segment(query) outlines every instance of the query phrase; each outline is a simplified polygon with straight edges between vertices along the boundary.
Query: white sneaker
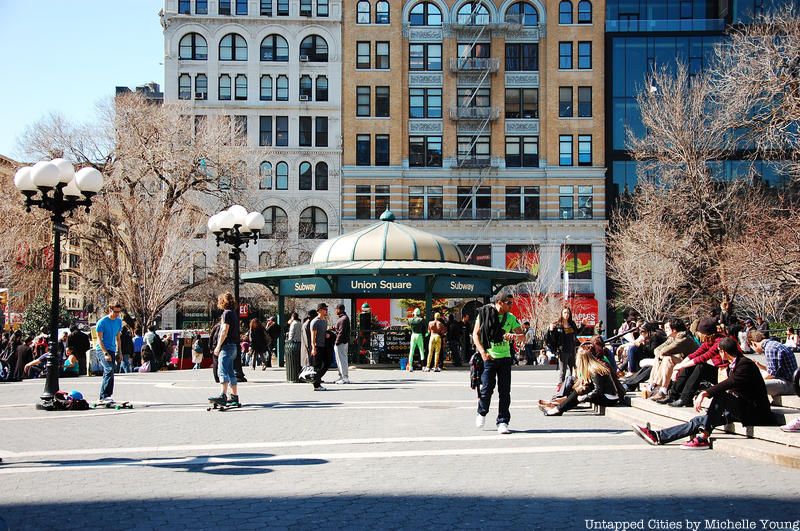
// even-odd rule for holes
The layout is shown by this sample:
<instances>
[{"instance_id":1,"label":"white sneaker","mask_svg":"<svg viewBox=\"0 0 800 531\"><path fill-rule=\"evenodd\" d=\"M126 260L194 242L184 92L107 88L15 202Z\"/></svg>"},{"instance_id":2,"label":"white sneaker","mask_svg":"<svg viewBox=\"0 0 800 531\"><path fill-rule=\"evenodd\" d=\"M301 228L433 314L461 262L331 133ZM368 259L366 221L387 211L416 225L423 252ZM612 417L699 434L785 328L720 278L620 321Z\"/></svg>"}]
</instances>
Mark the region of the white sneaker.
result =
<instances>
[{"instance_id":1,"label":"white sneaker","mask_svg":"<svg viewBox=\"0 0 800 531\"><path fill-rule=\"evenodd\" d=\"M497 425L497 430L499 434L510 434L511 432L509 428L508 429L508 424L504 423L501 423Z\"/></svg>"},{"instance_id":2,"label":"white sneaker","mask_svg":"<svg viewBox=\"0 0 800 531\"><path fill-rule=\"evenodd\" d=\"M485 423L485 416L483 416L479 414L477 414L475 420L475 426L480 429L484 427Z\"/></svg>"}]
</instances>

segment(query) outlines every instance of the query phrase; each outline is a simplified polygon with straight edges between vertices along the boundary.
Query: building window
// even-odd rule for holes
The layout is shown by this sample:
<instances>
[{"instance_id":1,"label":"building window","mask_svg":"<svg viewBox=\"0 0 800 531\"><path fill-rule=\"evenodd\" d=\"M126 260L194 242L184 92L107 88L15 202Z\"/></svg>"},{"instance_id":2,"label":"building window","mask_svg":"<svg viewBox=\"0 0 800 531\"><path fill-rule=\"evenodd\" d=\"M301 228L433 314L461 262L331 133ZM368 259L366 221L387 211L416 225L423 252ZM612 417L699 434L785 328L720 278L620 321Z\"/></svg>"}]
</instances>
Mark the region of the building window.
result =
<instances>
[{"instance_id":1,"label":"building window","mask_svg":"<svg viewBox=\"0 0 800 531\"><path fill-rule=\"evenodd\" d=\"M243 74L237 74L235 80L235 100L247 100L247 77Z\"/></svg>"},{"instance_id":2,"label":"building window","mask_svg":"<svg viewBox=\"0 0 800 531\"><path fill-rule=\"evenodd\" d=\"M317 16L322 17L329 17L329 0L317 0Z\"/></svg>"},{"instance_id":3,"label":"building window","mask_svg":"<svg viewBox=\"0 0 800 531\"><path fill-rule=\"evenodd\" d=\"M356 185L356 219L371 219L372 215L371 210L371 185Z\"/></svg>"},{"instance_id":4,"label":"building window","mask_svg":"<svg viewBox=\"0 0 800 531\"><path fill-rule=\"evenodd\" d=\"M219 0L218 9L218 15L231 15L231 0Z\"/></svg>"},{"instance_id":5,"label":"building window","mask_svg":"<svg viewBox=\"0 0 800 531\"><path fill-rule=\"evenodd\" d=\"M592 166L592 135L578 135L578 166Z\"/></svg>"},{"instance_id":6,"label":"building window","mask_svg":"<svg viewBox=\"0 0 800 531\"><path fill-rule=\"evenodd\" d=\"M299 147L312 147L312 117L302 116L299 119ZM310 168L309 170L309 182L310 180Z\"/></svg>"},{"instance_id":7,"label":"building window","mask_svg":"<svg viewBox=\"0 0 800 531\"><path fill-rule=\"evenodd\" d=\"M538 62L539 58L538 53L538 43L507 43L505 47L505 71L538 71L539 67Z\"/></svg>"},{"instance_id":8,"label":"building window","mask_svg":"<svg viewBox=\"0 0 800 531\"><path fill-rule=\"evenodd\" d=\"M190 0L179 0L178 14L191 14L190 5L191 4Z\"/></svg>"},{"instance_id":9,"label":"building window","mask_svg":"<svg viewBox=\"0 0 800 531\"><path fill-rule=\"evenodd\" d=\"M288 101L289 97L289 84L288 77L284 75L279 75L276 80L276 101Z\"/></svg>"},{"instance_id":10,"label":"building window","mask_svg":"<svg viewBox=\"0 0 800 531\"><path fill-rule=\"evenodd\" d=\"M390 209L390 185L375 185L375 217L379 218L382 213Z\"/></svg>"},{"instance_id":11,"label":"building window","mask_svg":"<svg viewBox=\"0 0 800 531\"><path fill-rule=\"evenodd\" d=\"M562 247L565 260L565 269L569 275L569 278L577 280L592 280L592 252L591 245L566 245Z\"/></svg>"},{"instance_id":12,"label":"building window","mask_svg":"<svg viewBox=\"0 0 800 531\"><path fill-rule=\"evenodd\" d=\"M593 186L578 186L578 211L577 219L593 219Z\"/></svg>"},{"instance_id":13,"label":"building window","mask_svg":"<svg viewBox=\"0 0 800 531\"><path fill-rule=\"evenodd\" d=\"M526 2L517 2L510 7L506 12L505 21L510 23L521 24L524 26L534 26L538 25L539 21L538 13L534 7L534 6Z\"/></svg>"},{"instance_id":14,"label":"building window","mask_svg":"<svg viewBox=\"0 0 800 531\"><path fill-rule=\"evenodd\" d=\"M490 88L459 88L457 91L457 103L460 108L486 108L490 107Z\"/></svg>"},{"instance_id":15,"label":"building window","mask_svg":"<svg viewBox=\"0 0 800 531\"><path fill-rule=\"evenodd\" d=\"M208 77L204 74L197 74L195 78L195 100L207 100L208 96Z\"/></svg>"},{"instance_id":16,"label":"building window","mask_svg":"<svg viewBox=\"0 0 800 531\"><path fill-rule=\"evenodd\" d=\"M424 219L439 220L443 219L443 186L409 186L408 215L409 219Z\"/></svg>"},{"instance_id":17,"label":"building window","mask_svg":"<svg viewBox=\"0 0 800 531\"><path fill-rule=\"evenodd\" d=\"M370 135L365 135L361 134L356 136L356 164L360 166L369 166L371 163L370 157L371 153L371 140Z\"/></svg>"},{"instance_id":18,"label":"building window","mask_svg":"<svg viewBox=\"0 0 800 531\"><path fill-rule=\"evenodd\" d=\"M260 50L260 60L266 62L288 62L289 58L289 51L288 44L285 38L279 35L273 34L264 38L261 43Z\"/></svg>"},{"instance_id":19,"label":"building window","mask_svg":"<svg viewBox=\"0 0 800 531\"><path fill-rule=\"evenodd\" d=\"M237 145L242 146L246 145L247 135L247 115L235 115L234 118L234 144ZM244 173L244 169L239 173Z\"/></svg>"},{"instance_id":20,"label":"building window","mask_svg":"<svg viewBox=\"0 0 800 531\"><path fill-rule=\"evenodd\" d=\"M378 69L386 70L390 68L390 46L389 42L377 41L375 49L375 68Z\"/></svg>"},{"instance_id":21,"label":"building window","mask_svg":"<svg viewBox=\"0 0 800 531\"><path fill-rule=\"evenodd\" d=\"M515 88L505 90L505 119L535 119L539 117L538 106L538 89L528 88L521 89Z\"/></svg>"},{"instance_id":22,"label":"building window","mask_svg":"<svg viewBox=\"0 0 800 531\"><path fill-rule=\"evenodd\" d=\"M313 97L313 81L309 75L301 75L299 82L299 101L311 101Z\"/></svg>"},{"instance_id":23,"label":"building window","mask_svg":"<svg viewBox=\"0 0 800 531\"><path fill-rule=\"evenodd\" d=\"M540 190L538 186L530 187L505 187L505 213L506 219L527 220L538 220L540 216Z\"/></svg>"},{"instance_id":24,"label":"building window","mask_svg":"<svg viewBox=\"0 0 800 531\"><path fill-rule=\"evenodd\" d=\"M578 11L577 22L580 24L592 24L592 5L590 1L583 0L578 2Z\"/></svg>"},{"instance_id":25,"label":"building window","mask_svg":"<svg viewBox=\"0 0 800 531\"><path fill-rule=\"evenodd\" d=\"M559 69L566 70L573 69L573 42L559 42Z\"/></svg>"},{"instance_id":26,"label":"building window","mask_svg":"<svg viewBox=\"0 0 800 531\"><path fill-rule=\"evenodd\" d=\"M409 114L410 118L442 118L442 89L438 88L413 88L409 90L410 97Z\"/></svg>"},{"instance_id":27,"label":"building window","mask_svg":"<svg viewBox=\"0 0 800 531\"><path fill-rule=\"evenodd\" d=\"M457 23L463 25L480 26L489 24L490 20L489 12L486 6L481 2L469 2L460 7L457 14Z\"/></svg>"},{"instance_id":28,"label":"building window","mask_svg":"<svg viewBox=\"0 0 800 531\"><path fill-rule=\"evenodd\" d=\"M316 79L316 101L328 101L328 80L326 76L318 76Z\"/></svg>"},{"instance_id":29,"label":"building window","mask_svg":"<svg viewBox=\"0 0 800 531\"><path fill-rule=\"evenodd\" d=\"M460 163L465 163L483 165L489 161L491 157L490 152L490 137L486 135L476 137L472 136L457 136L458 158Z\"/></svg>"},{"instance_id":30,"label":"building window","mask_svg":"<svg viewBox=\"0 0 800 531\"><path fill-rule=\"evenodd\" d=\"M273 0L260 0L260 16L272 16L273 14L272 10Z\"/></svg>"},{"instance_id":31,"label":"building window","mask_svg":"<svg viewBox=\"0 0 800 531\"><path fill-rule=\"evenodd\" d=\"M573 139L572 135L559 135L559 166L573 166Z\"/></svg>"},{"instance_id":32,"label":"building window","mask_svg":"<svg viewBox=\"0 0 800 531\"><path fill-rule=\"evenodd\" d=\"M592 86L586 87L578 87L578 117L592 117Z\"/></svg>"},{"instance_id":33,"label":"building window","mask_svg":"<svg viewBox=\"0 0 800 531\"><path fill-rule=\"evenodd\" d=\"M303 39L300 46L300 57L306 56L310 62L328 62L328 44L321 36L315 35L310 35Z\"/></svg>"},{"instance_id":34,"label":"building window","mask_svg":"<svg viewBox=\"0 0 800 531\"><path fill-rule=\"evenodd\" d=\"M268 238L285 237L288 233L288 217L286 213L282 208L275 206L271 206L264 210L262 214L265 219L265 225L261 233L263 237Z\"/></svg>"},{"instance_id":35,"label":"building window","mask_svg":"<svg viewBox=\"0 0 800 531\"><path fill-rule=\"evenodd\" d=\"M195 14L208 14L208 1L206 0L196 0L195 10Z\"/></svg>"},{"instance_id":36,"label":"building window","mask_svg":"<svg viewBox=\"0 0 800 531\"><path fill-rule=\"evenodd\" d=\"M248 0L236 0L236 15L247 15L248 13Z\"/></svg>"},{"instance_id":37,"label":"building window","mask_svg":"<svg viewBox=\"0 0 800 531\"><path fill-rule=\"evenodd\" d=\"M559 87L559 117L573 117L573 91L572 87Z\"/></svg>"},{"instance_id":38,"label":"building window","mask_svg":"<svg viewBox=\"0 0 800 531\"><path fill-rule=\"evenodd\" d=\"M433 26L438 27L442 25L442 14L439 8L435 5L429 2L420 2L414 6L411 10L409 18L409 22L411 26Z\"/></svg>"},{"instance_id":39,"label":"building window","mask_svg":"<svg viewBox=\"0 0 800 531\"><path fill-rule=\"evenodd\" d=\"M272 164L267 161L263 161L259 166L259 188L263 190L272 190ZM263 121L264 117L261 117Z\"/></svg>"},{"instance_id":40,"label":"building window","mask_svg":"<svg viewBox=\"0 0 800 531\"><path fill-rule=\"evenodd\" d=\"M458 219L491 219L491 186L481 186L476 189L469 186L459 186L457 189L457 197Z\"/></svg>"},{"instance_id":41,"label":"building window","mask_svg":"<svg viewBox=\"0 0 800 531\"><path fill-rule=\"evenodd\" d=\"M328 147L328 117L315 117L315 147Z\"/></svg>"},{"instance_id":42,"label":"building window","mask_svg":"<svg viewBox=\"0 0 800 531\"><path fill-rule=\"evenodd\" d=\"M480 62L472 61L469 59L487 59L491 57L491 43L457 43L457 53L460 60L459 62L461 66L467 65L470 66L479 67Z\"/></svg>"},{"instance_id":43,"label":"building window","mask_svg":"<svg viewBox=\"0 0 800 531\"><path fill-rule=\"evenodd\" d=\"M539 167L538 146L538 136L506 136L505 155L506 167Z\"/></svg>"},{"instance_id":44,"label":"building window","mask_svg":"<svg viewBox=\"0 0 800 531\"><path fill-rule=\"evenodd\" d=\"M273 86L272 79L271 75L262 75L260 82L260 101L272 101Z\"/></svg>"},{"instance_id":45,"label":"building window","mask_svg":"<svg viewBox=\"0 0 800 531\"><path fill-rule=\"evenodd\" d=\"M381 134L375 136L375 166L389 166L389 135L379 135Z\"/></svg>"},{"instance_id":46,"label":"building window","mask_svg":"<svg viewBox=\"0 0 800 531\"><path fill-rule=\"evenodd\" d=\"M442 71L442 44L409 44L409 69L413 71Z\"/></svg>"},{"instance_id":47,"label":"building window","mask_svg":"<svg viewBox=\"0 0 800 531\"><path fill-rule=\"evenodd\" d=\"M309 17L312 15L312 0L300 0L300 16Z\"/></svg>"},{"instance_id":48,"label":"building window","mask_svg":"<svg viewBox=\"0 0 800 531\"><path fill-rule=\"evenodd\" d=\"M559 3L559 24L573 24L573 7L571 1L564 0Z\"/></svg>"},{"instance_id":49,"label":"building window","mask_svg":"<svg viewBox=\"0 0 800 531\"><path fill-rule=\"evenodd\" d=\"M278 0L277 7L277 16L289 16L289 0Z\"/></svg>"},{"instance_id":50,"label":"building window","mask_svg":"<svg viewBox=\"0 0 800 531\"><path fill-rule=\"evenodd\" d=\"M282 161L276 164L276 190L288 190L288 164Z\"/></svg>"},{"instance_id":51,"label":"building window","mask_svg":"<svg viewBox=\"0 0 800 531\"><path fill-rule=\"evenodd\" d=\"M411 136L409 139L409 167L442 167L442 136Z\"/></svg>"},{"instance_id":52,"label":"building window","mask_svg":"<svg viewBox=\"0 0 800 531\"><path fill-rule=\"evenodd\" d=\"M578 69L584 69L584 70L592 68L592 41L579 41L578 44Z\"/></svg>"},{"instance_id":53,"label":"building window","mask_svg":"<svg viewBox=\"0 0 800 531\"><path fill-rule=\"evenodd\" d=\"M227 100L231 100L231 79L229 75L225 74L219 76L218 91L218 99L223 101Z\"/></svg>"},{"instance_id":54,"label":"building window","mask_svg":"<svg viewBox=\"0 0 800 531\"><path fill-rule=\"evenodd\" d=\"M369 24L371 20L371 5L369 1L365 0L359 0L357 4L357 24Z\"/></svg>"},{"instance_id":55,"label":"building window","mask_svg":"<svg viewBox=\"0 0 800 531\"><path fill-rule=\"evenodd\" d=\"M240 35L233 33L224 36L220 42L219 49L219 57L220 61L247 61L248 57L247 50L247 45L245 39Z\"/></svg>"},{"instance_id":56,"label":"building window","mask_svg":"<svg viewBox=\"0 0 800 531\"><path fill-rule=\"evenodd\" d=\"M191 97L192 88L191 77L189 74L181 74L179 77L179 84L178 99L183 100L189 100Z\"/></svg>"},{"instance_id":57,"label":"building window","mask_svg":"<svg viewBox=\"0 0 800 531\"><path fill-rule=\"evenodd\" d=\"M324 162L318 162L315 167L315 190L328 190L328 165Z\"/></svg>"},{"instance_id":58,"label":"building window","mask_svg":"<svg viewBox=\"0 0 800 531\"><path fill-rule=\"evenodd\" d=\"M379 0L376 4L375 24L390 24L390 9L389 2L383 0Z\"/></svg>"},{"instance_id":59,"label":"building window","mask_svg":"<svg viewBox=\"0 0 800 531\"><path fill-rule=\"evenodd\" d=\"M310 163L305 161L300 164L299 171L299 190L312 190L312 184L313 180L312 171L312 167Z\"/></svg>"},{"instance_id":60,"label":"building window","mask_svg":"<svg viewBox=\"0 0 800 531\"><path fill-rule=\"evenodd\" d=\"M299 235L301 239L327 239L328 235L328 221L327 216L322 209L315 207L308 207L301 213L299 223Z\"/></svg>"},{"instance_id":61,"label":"building window","mask_svg":"<svg viewBox=\"0 0 800 531\"><path fill-rule=\"evenodd\" d=\"M574 214L573 199L574 187L572 186L559 186L559 219L574 219Z\"/></svg>"},{"instance_id":62,"label":"building window","mask_svg":"<svg viewBox=\"0 0 800 531\"><path fill-rule=\"evenodd\" d=\"M358 41L357 44L357 54L356 69L369 69L371 66L370 60L371 62L371 43L367 41Z\"/></svg>"},{"instance_id":63,"label":"building window","mask_svg":"<svg viewBox=\"0 0 800 531\"><path fill-rule=\"evenodd\" d=\"M356 86L356 116L361 117L369 117L371 114L371 88L368 86Z\"/></svg>"},{"instance_id":64,"label":"building window","mask_svg":"<svg viewBox=\"0 0 800 531\"><path fill-rule=\"evenodd\" d=\"M390 87L386 86L379 86L375 88L375 117L390 117Z\"/></svg>"},{"instance_id":65,"label":"building window","mask_svg":"<svg viewBox=\"0 0 800 531\"><path fill-rule=\"evenodd\" d=\"M287 147L289 144L289 135L288 116L276 116L275 121L275 145L281 147Z\"/></svg>"},{"instance_id":66,"label":"building window","mask_svg":"<svg viewBox=\"0 0 800 531\"><path fill-rule=\"evenodd\" d=\"M207 60L208 52L207 47L207 43L204 37L196 33L190 33L181 38L179 45L179 59L186 60Z\"/></svg>"}]
</instances>

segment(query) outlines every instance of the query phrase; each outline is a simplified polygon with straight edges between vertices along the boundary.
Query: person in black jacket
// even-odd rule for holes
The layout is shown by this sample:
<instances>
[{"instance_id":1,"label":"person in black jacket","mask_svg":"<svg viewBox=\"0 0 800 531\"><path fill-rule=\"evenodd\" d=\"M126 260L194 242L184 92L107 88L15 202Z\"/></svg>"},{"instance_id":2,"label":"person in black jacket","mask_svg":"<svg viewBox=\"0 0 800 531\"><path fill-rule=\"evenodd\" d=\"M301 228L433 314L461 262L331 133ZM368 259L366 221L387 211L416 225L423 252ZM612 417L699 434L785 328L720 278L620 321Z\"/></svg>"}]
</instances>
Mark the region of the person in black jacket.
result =
<instances>
[{"instance_id":1,"label":"person in black jacket","mask_svg":"<svg viewBox=\"0 0 800 531\"><path fill-rule=\"evenodd\" d=\"M576 370L578 381L569 396L557 399L551 402L541 400L539 406L541 411L547 416L560 416L565 412L576 407L581 403L588 402L604 406L611 406L619 404L620 397L609 366L595 357L594 351L590 343L583 343L577 352L576 361Z\"/></svg>"},{"instance_id":2,"label":"person in black jacket","mask_svg":"<svg viewBox=\"0 0 800 531\"><path fill-rule=\"evenodd\" d=\"M265 328L257 318L252 318L249 324L249 335L250 347L253 353L252 358L252 368L255 370L257 363L261 363L263 371L271 364L266 356L271 356L268 352L271 340Z\"/></svg>"},{"instance_id":3,"label":"person in black jacket","mask_svg":"<svg viewBox=\"0 0 800 531\"><path fill-rule=\"evenodd\" d=\"M87 370L86 364L87 352L91 349L91 344L89 336L80 330L77 325L73 325L70 329L70 333L67 340L67 347L70 348L78 360L79 364L79 370L80 374L86 374Z\"/></svg>"},{"instance_id":4,"label":"person in black jacket","mask_svg":"<svg viewBox=\"0 0 800 531\"><path fill-rule=\"evenodd\" d=\"M719 351L724 360L729 363L727 379L699 393L694 401L695 410L699 412L706 397L712 399L706 414L697 416L685 423L667 429L656 431L637 425L633 426L634 432L651 445L663 445L686 436L695 436L681 447L685 449L710 449L709 437L715 427L738 421L746 425L773 425L774 421L771 412L765 384L757 366L754 362L742 354L736 341L728 336L719 342Z\"/></svg>"},{"instance_id":5,"label":"person in black jacket","mask_svg":"<svg viewBox=\"0 0 800 531\"><path fill-rule=\"evenodd\" d=\"M587 327L586 323L582 322L580 327L574 322L571 309L568 307L564 307L558 320L551 324L550 328L545 337L545 341L551 352L557 356L559 361L559 388L563 384L568 370L571 376L576 366L577 335L592 335L593 329Z\"/></svg>"}]
</instances>

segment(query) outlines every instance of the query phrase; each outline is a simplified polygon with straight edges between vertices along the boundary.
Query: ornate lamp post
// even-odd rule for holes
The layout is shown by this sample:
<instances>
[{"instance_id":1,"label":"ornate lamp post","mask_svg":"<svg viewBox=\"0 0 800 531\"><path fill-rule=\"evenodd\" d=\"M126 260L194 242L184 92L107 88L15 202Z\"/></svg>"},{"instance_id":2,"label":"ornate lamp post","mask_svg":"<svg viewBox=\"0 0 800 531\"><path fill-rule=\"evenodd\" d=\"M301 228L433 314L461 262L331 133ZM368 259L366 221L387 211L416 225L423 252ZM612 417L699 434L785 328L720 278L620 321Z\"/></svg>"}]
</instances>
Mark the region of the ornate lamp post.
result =
<instances>
[{"instance_id":1,"label":"ornate lamp post","mask_svg":"<svg viewBox=\"0 0 800 531\"><path fill-rule=\"evenodd\" d=\"M215 236L218 247L222 242L233 246L228 256L234 262L234 296L237 306L239 303L239 263L242 246L248 247L251 242L255 243L259 239L261 230L265 224L265 218L258 212L248 212L243 206L235 205L210 217L208 221L208 227Z\"/></svg>"},{"instance_id":2,"label":"ornate lamp post","mask_svg":"<svg viewBox=\"0 0 800 531\"><path fill-rule=\"evenodd\" d=\"M59 388L60 361L56 357L58 353L58 319L60 298L59 291L61 264L60 236L68 232L64 217L77 208L84 207L88 213L92 197L99 192L103 185L103 175L95 168L87 167L75 172L71 163L60 158L49 161L40 161L32 167L24 167L18 170L14 178L14 184L25 197L26 212L30 212L33 206L49 211L53 226L53 248L52 293L50 320L50 340L46 366L47 374L44 391L37 406L44 409L52 409L54 397Z\"/></svg>"}]
</instances>

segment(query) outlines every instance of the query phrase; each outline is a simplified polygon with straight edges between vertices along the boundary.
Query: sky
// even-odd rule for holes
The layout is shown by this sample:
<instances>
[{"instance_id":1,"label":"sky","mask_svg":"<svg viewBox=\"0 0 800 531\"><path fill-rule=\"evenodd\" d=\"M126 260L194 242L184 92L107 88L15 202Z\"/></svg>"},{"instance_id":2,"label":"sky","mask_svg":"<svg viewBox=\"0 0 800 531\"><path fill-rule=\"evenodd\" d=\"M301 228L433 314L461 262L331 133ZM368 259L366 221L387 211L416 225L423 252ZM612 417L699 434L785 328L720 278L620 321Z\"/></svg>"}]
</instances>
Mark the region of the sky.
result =
<instances>
[{"instance_id":1,"label":"sky","mask_svg":"<svg viewBox=\"0 0 800 531\"><path fill-rule=\"evenodd\" d=\"M53 111L63 114L69 121L88 122L96 116L95 106L98 102L113 96L116 86L134 87L154 80L163 87L163 35L158 14L165 0L0 0L0 72L4 80L0 85L0 154L19 161L22 155L16 142L25 128Z\"/></svg>"}]
</instances>

